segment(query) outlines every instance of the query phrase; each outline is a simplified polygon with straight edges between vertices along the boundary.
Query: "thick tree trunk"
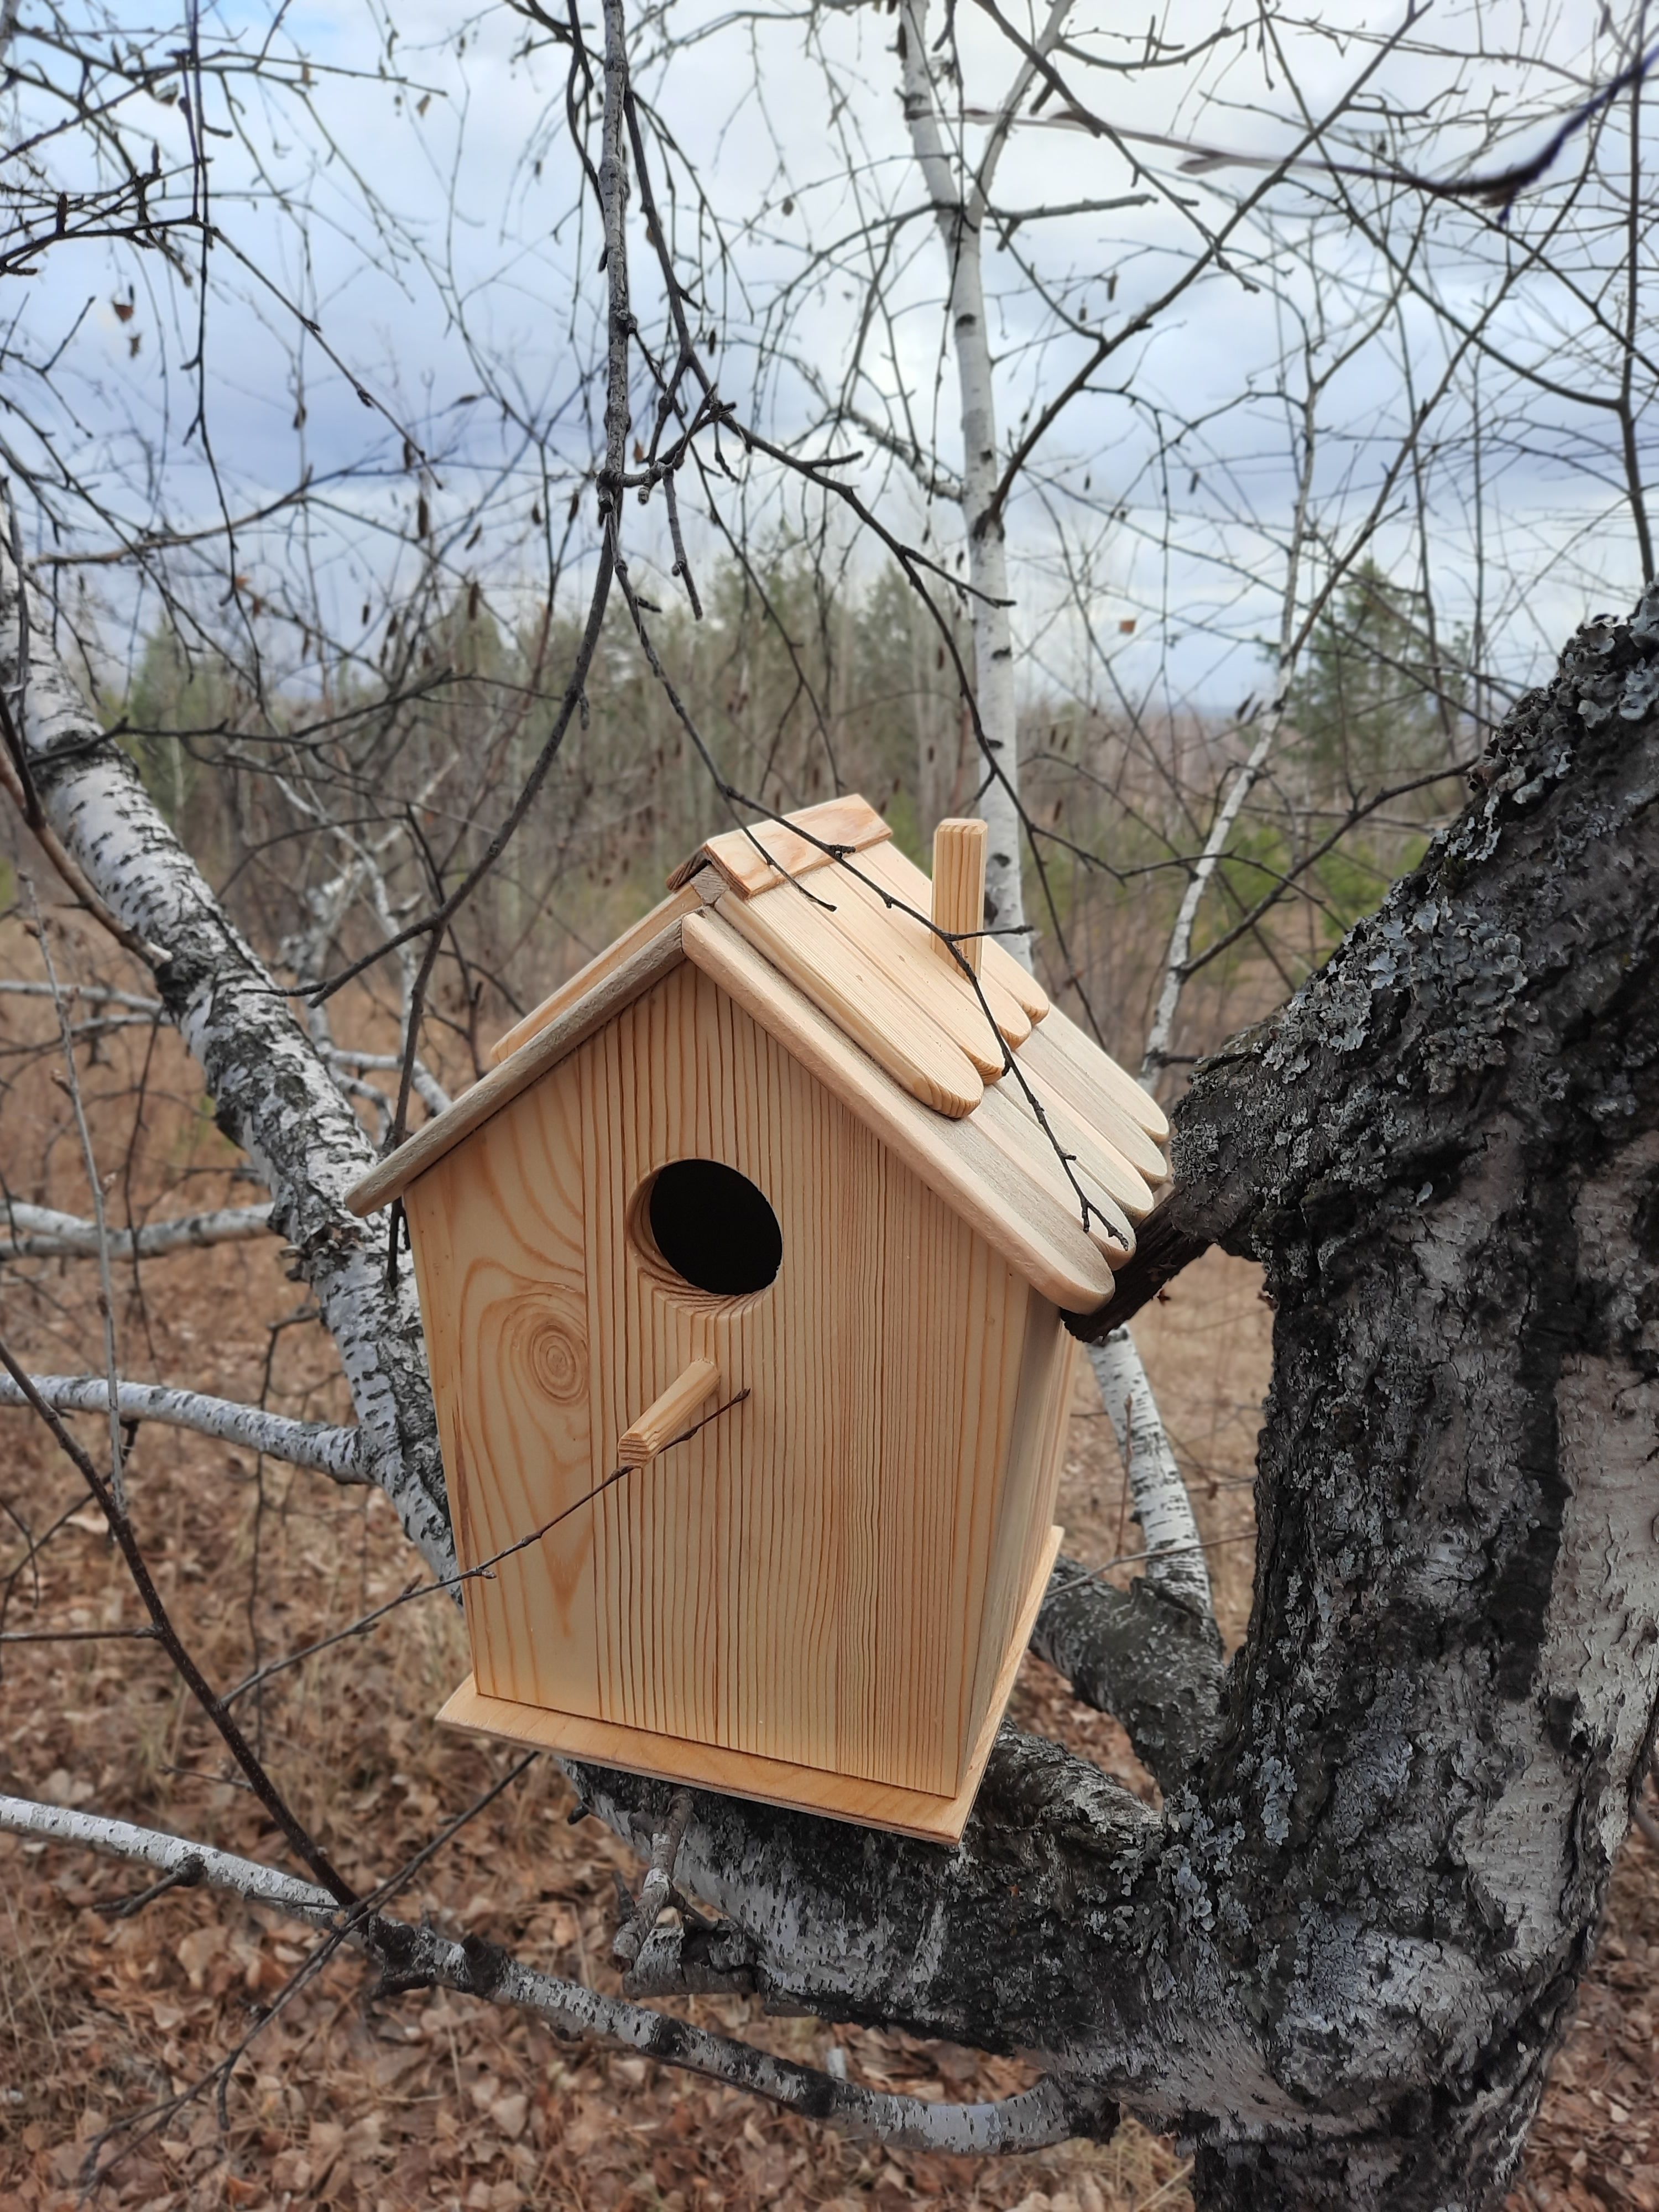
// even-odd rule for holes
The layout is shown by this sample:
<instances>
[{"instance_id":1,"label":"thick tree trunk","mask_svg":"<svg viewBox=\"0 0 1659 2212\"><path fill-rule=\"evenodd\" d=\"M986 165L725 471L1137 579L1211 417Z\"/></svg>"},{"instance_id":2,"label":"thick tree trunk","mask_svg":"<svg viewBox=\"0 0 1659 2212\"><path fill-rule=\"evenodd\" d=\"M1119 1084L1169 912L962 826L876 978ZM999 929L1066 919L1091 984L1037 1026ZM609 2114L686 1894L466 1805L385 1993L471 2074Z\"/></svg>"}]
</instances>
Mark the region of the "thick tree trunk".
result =
<instances>
[{"instance_id":1,"label":"thick tree trunk","mask_svg":"<svg viewBox=\"0 0 1659 2212\"><path fill-rule=\"evenodd\" d=\"M1510 2167L1582 1974L1650 1737L1659 1672L1659 598L1629 626L1596 625L1574 641L1557 683L1513 715L1471 812L1274 1025L1200 1079L1182 1120L1182 1154L1224 1192L1224 1243L1262 1259L1277 1308L1273 1389L1261 1452L1255 1624L1222 1742L1200 1784L1206 1850L1221 1850L1246 1908L1221 1934L1276 2081L1306 2106L1306 2131L1254 2142L1223 2122L1202 2130L1199 2171L1205 2203L1226 2207L1479 2204Z\"/></svg>"}]
</instances>

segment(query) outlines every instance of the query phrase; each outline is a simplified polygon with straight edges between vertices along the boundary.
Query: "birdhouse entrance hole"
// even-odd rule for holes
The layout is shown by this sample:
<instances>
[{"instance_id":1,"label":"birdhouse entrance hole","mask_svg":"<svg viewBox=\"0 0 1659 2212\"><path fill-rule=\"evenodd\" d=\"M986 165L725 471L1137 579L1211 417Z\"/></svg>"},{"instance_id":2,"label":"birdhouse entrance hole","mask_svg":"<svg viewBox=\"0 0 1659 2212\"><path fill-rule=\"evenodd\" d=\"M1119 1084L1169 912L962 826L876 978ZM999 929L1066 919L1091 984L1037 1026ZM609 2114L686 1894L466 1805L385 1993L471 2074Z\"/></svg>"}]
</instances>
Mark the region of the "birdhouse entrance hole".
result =
<instances>
[{"instance_id":1,"label":"birdhouse entrance hole","mask_svg":"<svg viewBox=\"0 0 1659 2212\"><path fill-rule=\"evenodd\" d=\"M723 1163L704 1158L688 1158L667 1164L654 1175L646 1194L645 1217L656 1252L666 1267L695 1288L712 1295L731 1297L753 1294L770 1285L780 1270L782 1254L781 1231L775 1214L763 1192L747 1177Z\"/></svg>"}]
</instances>

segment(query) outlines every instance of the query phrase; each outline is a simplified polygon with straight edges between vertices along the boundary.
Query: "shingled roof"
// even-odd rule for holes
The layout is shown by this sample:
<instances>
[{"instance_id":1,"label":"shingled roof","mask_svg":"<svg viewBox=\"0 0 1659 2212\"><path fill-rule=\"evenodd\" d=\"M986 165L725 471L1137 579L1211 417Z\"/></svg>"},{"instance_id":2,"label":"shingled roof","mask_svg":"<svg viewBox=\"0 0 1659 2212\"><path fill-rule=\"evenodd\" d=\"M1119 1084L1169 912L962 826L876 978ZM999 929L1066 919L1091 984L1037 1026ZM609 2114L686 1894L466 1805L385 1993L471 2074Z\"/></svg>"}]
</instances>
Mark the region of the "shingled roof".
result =
<instances>
[{"instance_id":1,"label":"shingled roof","mask_svg":"<svg viewBox=\"0 0 1659 2212\"><path fill-rule=\"evenodd\" d=\"M369 1173L347 1198L359 1215L385 1204L684 958L708 974L1043 1294L1071 1310L1094 1310L1111 1296L1111 1273L1133 1254L1136 1229L1168 1188L1168 1121L1157 1102L1072 1022L1003 946L987 938L977 983L941 952L929 922L930 879L894 846L889 827L863 799L845 797L708 840L670 879L669 896L501 1038L490 1073Z\"/></svg>"}]
</instances>

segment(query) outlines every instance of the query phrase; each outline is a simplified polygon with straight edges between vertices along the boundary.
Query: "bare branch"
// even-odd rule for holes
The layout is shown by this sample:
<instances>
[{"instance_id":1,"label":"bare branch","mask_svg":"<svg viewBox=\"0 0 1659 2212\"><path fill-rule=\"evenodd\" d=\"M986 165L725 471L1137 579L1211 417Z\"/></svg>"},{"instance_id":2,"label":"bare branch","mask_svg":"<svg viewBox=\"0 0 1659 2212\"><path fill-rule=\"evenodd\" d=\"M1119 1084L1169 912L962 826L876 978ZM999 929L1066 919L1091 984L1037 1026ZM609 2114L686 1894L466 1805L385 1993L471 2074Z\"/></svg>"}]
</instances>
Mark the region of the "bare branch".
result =
<instances>
[{"instance_id":1,"label":"bare branch","mask_svg":"<svg viewBox=\"0 0 1659 2212\"><path fill-rule=\"evenodd\" d=\"M112 1230L107 1232L107 1251L111 1260L146 1259L185 1249L262 1238L270 1233L271 1209L269 1205L223 1208L149 1223L131 1230ZM96 1256L99 1250L99 1225L95 1221L43 1206L0 1199L0 1224L10 1227L11 1239L0 1244L0 1261L26 1259Z\"/></svg>"},{"instance_id":2,"label":"bare branch","mask_svg":"<svg viewBox=\"0 0 1659 2212\"><path fill-rule=\"evenodd\" d=\"M0 1796L0 1830L90 1849L154 1868L162 1875L216 1887L338 1935L376 1964L397 1988L438 1986L531 2012L565 2036L598 2035L650 2057L757 2094L854 2135L899 2147L967 2155L1019 2154L1084 2133L1108 2134L1115 2124L1116 2107L1081 2087L1048 2075L1027 2091L996 2103L951 2105L872 2090L697 2028L648 2008L607 1996L521 1963L477 1936L453 1941L428 1924L413 1925L376 1912L343 1912L326 1891L254 1861L131 1823L9 1796Z\"/></svg>"},{"instance_id":3,"label":"bare branch","mask_svg":"<svg viewBox=\"0 0 1659 2212\"><path fill-rule=\"evenodd\" d=\"M364 1484L362 1438L359 1429L290 1419L253 1407L190 1390L120 1380L115 1392L115 1413L122 1421L145 1421L186 1429L289 1464L325 1473L343 1485ZM42 1401L58 1413L106 1413L110 1407L109 1386L103 1376L34 1375L28 1379ZM8 1376L0 1373L0 1406L22 1408L31 1403L22 1389Z\"/></svg>"}]
</instances>

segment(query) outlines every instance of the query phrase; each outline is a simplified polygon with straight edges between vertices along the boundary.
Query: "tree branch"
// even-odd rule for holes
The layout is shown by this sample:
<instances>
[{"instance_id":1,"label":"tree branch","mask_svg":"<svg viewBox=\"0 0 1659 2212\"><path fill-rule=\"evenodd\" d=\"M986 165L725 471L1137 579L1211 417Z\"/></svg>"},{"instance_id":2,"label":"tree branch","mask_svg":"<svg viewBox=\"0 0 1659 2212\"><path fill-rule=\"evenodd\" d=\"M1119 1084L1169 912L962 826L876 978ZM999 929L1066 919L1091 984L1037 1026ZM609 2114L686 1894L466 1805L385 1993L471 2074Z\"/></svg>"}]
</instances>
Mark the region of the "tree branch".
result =
<instances>
[{"instance_id":1,"label":"tree branch","mask_svg":"<svg viewBox=\"0 0 1659 2212\"><path fill-rule=\"evenodd\" d=\"M161 1000L201 1066L221 1128L246 1152L273 1195L270 1224L291 1244L339 1352L361 1429L363 1474L386 1491L434 1572L448 1574L454 1567L439 1449L411 1272L404 1255L389 1274L381 1237L348 1213L343 1195L373 1163L374 1151L357 1118L269 971L239 933L144 788L134 763L92 718L61 661L36 637L20 736L43 811L110 909L167 956L156 972ZM14 680L18 600L25 587L0 532L0 690Z\"/></svg>"},{"instance_id":2,"label":"tree branch","mask_svg":"<svg viewBox=\"0 0 1659 2212\"><path fill-rule=\"evenodd\" d=\"M659 2061L765 2097L782 2107L892 2146L962 2154L1012 2154L1040 2148L1080 2133L1109 2135L1116 2122L1115 2107L1078 2085L1046 2078L1023 2093L996 2103L946 2105L864 2087L526 1966L475 1935L453 1941L428 1924L413 1925L374 1911L343 1911L326 1891L254 1861L124 1821L9 1796L0 1796L0 1831L41 1837L150 1866L164 1875L223 1890L342 1936L398 1989L438 1986L531 2012L567 2037L599 2036Z\"/></svg>"},{"instance_id":3,"label":"tree branch","mask_svg":"<svg viewBox=\"0 0 1659 2212\"><path fill-rule=\"evenodd\" d=\"M107 1231L104 1241L111 1261L150 1258L175 1251L262 1237L270 1231L271 1207L265 1206L219 1209L143 1224L136 1229ZM97 1256L100 1249L98 1223L44 1206L0 1199L0 1222L12 1230L11 1241L0 1243L0 1261L43 1258Z\"/></svg>"},{"instance_id":4,"label":"tree branch","mask_svg":"<svg viewBox=\"0 0 1659 2212\"><path fill-rule=\"evenodd\" d=\"M325 1473L343 1485L362 1484L369 1480L362 1468L362 1445L360 1430L290 1419L253 1407L185 1389L121 1380L116 1389L116 1413L124 1421L147 1421L190 1430L287 1463ZM43 1402L58 1413L107 1413L110 1389L104 1376L33 1376L28 1379ZM9 1376L0 1373L0 1407L27 1407L31 1401Z\"/></svg>"}]
</instances>

